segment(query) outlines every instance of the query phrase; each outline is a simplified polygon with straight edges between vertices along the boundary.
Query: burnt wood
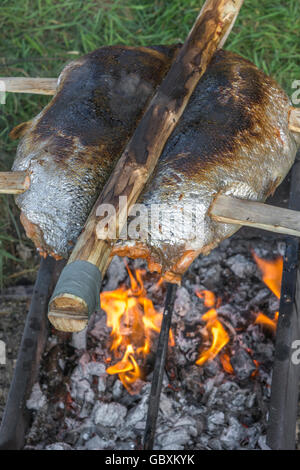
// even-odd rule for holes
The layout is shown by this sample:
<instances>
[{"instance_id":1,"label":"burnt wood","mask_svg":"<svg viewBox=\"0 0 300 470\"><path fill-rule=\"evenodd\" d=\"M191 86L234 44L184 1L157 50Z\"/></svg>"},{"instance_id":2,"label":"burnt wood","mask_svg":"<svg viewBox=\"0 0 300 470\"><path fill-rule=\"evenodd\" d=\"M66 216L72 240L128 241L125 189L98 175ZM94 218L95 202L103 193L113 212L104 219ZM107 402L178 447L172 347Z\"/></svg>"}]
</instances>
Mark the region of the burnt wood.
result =
<instances>
[{"instance_id":1,"label":"burnt wood","mask_svg":"<svg viewBox=\"0 0 300 470\"><path fill-rule=\"evenodd\" d=\"M103 203L112 205L115 209L116 219L114 215L107 217L107 224L117 225L117 238L126 222L127 216L119 202L120 195L127 197L127 205L128 211L137 200L155 167L166 142L177 124L198 82L205 72L208 65L216 50L224 45L244 0L207 0L198 17L188 37L173 63L169 71L146 110L138 126L93 208L68 262L70 263L82 260L97 265L103 277L110 261L109 257L112 247L112 240L98 240L96 229L98 220L97 211ZM66 292L65 296L61 294L51 302L49 310L49 319L56 328L64 330L70 308L73 317L78 311L82 317L82 298L72 296L72 306ZM72 331L77 331L83 329L85 325L82 321L78 322L77 330L72 317ZM88 318L88 309L86 309L86 323Z\"/></svg>"},{"instance_id":2,"label":"burnt wood","mask_svg":"<svg viewBox=\"0 0 300 470\"><path fill-rule=\"evenodd\" d=\"M272 450L288 450L295 449L296 433L296 425L299 395L300 365L292 362L292 355L296 352L293 348L293 342L300 339L300 296L299 239L290 236L286 240L286 250L284 258L282 284L279 316L276 336L274 365L272 378L267 443ZM298 157L292 171L291 186L289 208L300 211L300 153Z\"/></svg>"}]
</instances>

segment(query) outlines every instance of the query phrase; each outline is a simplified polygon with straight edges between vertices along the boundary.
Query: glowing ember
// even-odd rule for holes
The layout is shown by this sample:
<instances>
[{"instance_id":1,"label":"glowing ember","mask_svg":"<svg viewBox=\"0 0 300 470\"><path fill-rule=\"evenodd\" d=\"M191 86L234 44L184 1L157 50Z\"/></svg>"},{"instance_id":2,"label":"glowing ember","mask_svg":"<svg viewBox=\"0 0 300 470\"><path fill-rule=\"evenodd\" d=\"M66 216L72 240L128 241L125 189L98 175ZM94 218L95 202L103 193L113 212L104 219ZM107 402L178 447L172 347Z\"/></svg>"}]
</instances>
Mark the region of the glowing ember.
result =
<instances>
[{"instance_id":1,"label":"glowing ember","mask_svg":"<svg viewBox=\"0 0 300 470\"><path fill-rule=\"evenodd\" d=\"M274 319L272 319L263 314L264 313L259 312L254 323L257 324L259 324L265 327L271 331L273 333L277 332L276 331L279 312L276 312L275 315Z\"/></svg>"},{"instance_id":2,"label":"glowing ember","mask_svg":"<svg viewBox=\"0 0 300 470\"><path fill-rule=\"evenodd\" d=\"M205 331L207 333L208 337L212 337L212 339L210 347L202 352L196 362L197 365L203 365L206 361L214 359L229 341L229 336L222 324L219 320L218 317L217 311L214 307L218 305L218 301L215 296L213 292L205 290L196 293L197 296L204 299L204 305L210 309L201 317L206 322ZM228 368L229 371L229 365Z\"/></svg>"},{"instance_id":3,"label":"glowing ember","mask_svg":"<svg viewBox=\"0 0 300 470\"><path fill-rule=\"evenodd\" d=\"M276 296L280 300L281 287L283 267L283 258L279 257L274 260L265 260L260 258L253 252L254 259L262 273L263 277L263 281Z\"/></svg>"},{"instance_id":4,"label":"glowing ember","mask_svg":"<svg viewBox=\"0 0 300 470\"><path fill-rule=\"evenodd\" d=\"M127 268L130 278L131 286L129 289L124 285L113 291L101 293L101 306L107 315L107 326L111 328L111 334L112 342L111 349L114 353L114 357L122 357L119 362L107 369L107 374L118 374L120 380L129 393L133 394L138 392L137 380L143 378L143 374L138 364L137 360L140 356L143 360L149 354L151 345L151 337L153 332L159 333L163 314L156 311L151 300L147 298L142 277L145 272L144 270L136 270L135 277L127 266ZM174 346L174 339L171 331L170 336L170 345Z\"/></svg>"},{"instance_id":5,"label":"glowing ember","mask_svg":"<svg viewBox=\"0 0 300 470\"><path fill-rule=\"evenodd\" d=\"M230 357L228 354L224 353L220 355L220 359L223 369L229 374L233 374L234 372L233 368L230 362Z\"/></svg>"}]
</instances>

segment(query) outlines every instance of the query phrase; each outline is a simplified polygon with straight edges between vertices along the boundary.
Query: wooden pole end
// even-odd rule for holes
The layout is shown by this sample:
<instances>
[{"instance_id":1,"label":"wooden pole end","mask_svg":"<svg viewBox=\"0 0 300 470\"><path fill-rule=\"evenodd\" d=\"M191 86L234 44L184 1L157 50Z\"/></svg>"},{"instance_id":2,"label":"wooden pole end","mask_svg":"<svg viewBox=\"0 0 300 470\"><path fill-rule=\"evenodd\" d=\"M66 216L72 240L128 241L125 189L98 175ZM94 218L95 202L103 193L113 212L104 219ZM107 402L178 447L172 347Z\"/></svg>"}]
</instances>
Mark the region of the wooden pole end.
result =
<instances>
[{"instance_id":1,"label":"wooden pole end","mask_svg":"<svg viewBox=\"0 0 300 470\"><path fill-rule=\"evenodd\" d=\"M55 329L61 331L67 332L71 332L73 333L82 331L87 325L88 323L88 319L77 319L73 317L72 317L65 313L64 316L58 317L55 312L50 311L48 314L48 319Z\"/></svg>"},{"instance_id":2,"label":"wooden pole end","mask_svg":"<svg viewBox=\"0 0 300 470\"><path fill-rule=\"evenodd\" d=\"M66 295L54 298L50 303L49 307L48 318L51 324L58 330L68 332L78 332L84 329L88 322L88 308L86 303L79 297L72 295Z\"/></svg>"}]
</instances>

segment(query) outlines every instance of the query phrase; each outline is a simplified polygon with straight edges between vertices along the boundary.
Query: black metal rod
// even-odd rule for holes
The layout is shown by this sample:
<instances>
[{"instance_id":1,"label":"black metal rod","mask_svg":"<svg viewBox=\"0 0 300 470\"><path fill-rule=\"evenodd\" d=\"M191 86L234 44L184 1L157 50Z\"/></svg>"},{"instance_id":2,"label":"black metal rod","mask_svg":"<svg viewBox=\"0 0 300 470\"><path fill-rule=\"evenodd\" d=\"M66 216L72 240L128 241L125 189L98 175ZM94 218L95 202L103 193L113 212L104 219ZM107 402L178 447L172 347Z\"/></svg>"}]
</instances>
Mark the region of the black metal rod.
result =
<instances>
[{"instance_id":1,"label":"black metal rod","mask_svg":"<svg viewBox=\"0 0 300 470\"><path fill-rule=\"evenodd\" d=\"M287 237L286 242L286 251L284 260L280 307L275 346L275 355L272 378L267 443L272 450L290 450L295 449L296 433L296 424L299 393L300 365L293 358L293 342L300 339L300 281L299 258L299 238ZM296 161L292 171L292 176L289 209L300 210L300 161Z\"/></svg>"},{"instance_id":2,"label":"black metal rod","mask_svg":"<svg viewBox=\"0 0 300 470\"><path fill-rule=\"evenodd\" d=\"M0 450L18 450L23 447L25 435L29 421L29 414L26 408L26 401L30 394L33 385L37 377L40 361L46 342L48 330L47 312L49 299L58 276L63 266L64 262L56 262L53 258L49 257L45 259L42 259L34 289L30 307L27 317L19 351L16 365L5 408L0 430Z\"/></svg>"},{"instance_id":3,"label":"black metal rod","mask_svg":"<svg viewBox=\"0 0 300 470\"><path fill-rule=\"evenodd\" d=\"M177 285L168 283L164 310L160 334L159 337L157 349L154 369L150 394L147 418L144 439L144 450L151 450L153 449L157 418L158 414L161 391L166 358L168 346L169 335L176 294Z\"/></svg>"}]
</instances>

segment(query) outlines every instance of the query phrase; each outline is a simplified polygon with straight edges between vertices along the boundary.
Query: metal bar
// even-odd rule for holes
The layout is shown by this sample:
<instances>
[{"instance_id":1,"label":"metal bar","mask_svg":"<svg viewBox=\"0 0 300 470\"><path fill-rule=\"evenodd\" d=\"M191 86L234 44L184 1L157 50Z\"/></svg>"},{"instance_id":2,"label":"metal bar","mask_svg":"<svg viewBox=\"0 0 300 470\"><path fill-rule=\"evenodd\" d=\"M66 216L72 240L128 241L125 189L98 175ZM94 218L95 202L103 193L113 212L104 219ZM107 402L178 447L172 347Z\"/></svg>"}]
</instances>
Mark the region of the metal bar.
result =
<instances>
[{"instance_id":1,"label":"metal bar","mask_svg":"<svg viewBox=\"0 0 300 470\"><path fill-rule=\"evenodd\" d=\"M294 341L300 340L300 280L299 257L299 239L288 237L286 241L286 251L284 259L283 273L279 316L276 336L275 355L273 370L267 438L267 443L272 450L290 450L295 449L297 412L299 395L300 367L292 357L294 352L293 345ZM298 160L293 167L291 185L289 208L295 210L300 210L300 161Z\"/></svg>"},{"instance_id":2,"label":"metal bar","mask_svg":"<svg viewBox=\"0 0 300 470\"><path fill-rule=\"evenodd\" d=\"M168 283L164 310L160 334L159 337L157 349L154 369L150 394L147 418L144 439L144 450L151 450L153 449L157 418L158 414L160 397L166 357L168 346L168 342L172 316L175 300L177 288L177 285Z\"/></svg>"},{"instance_id":3,"label":"metal bar","mask_svg":"<svg viewBox=\"0 0 300 470\"><path fill-rule=\"evenodd\" d=\"M29 414L26 408L26 402L31 392L32 387L37 377L40 361L46 342L48 332L47 309L50 296L60 272L65 262L56 262L52 257L47 257L46 259L42 259L34 289L30 307L27 317L19 351L13 378L10 388L0 430L0 450L18 450L23 447L25 434L29 423Z\"/></svg>"}]
</instances>

